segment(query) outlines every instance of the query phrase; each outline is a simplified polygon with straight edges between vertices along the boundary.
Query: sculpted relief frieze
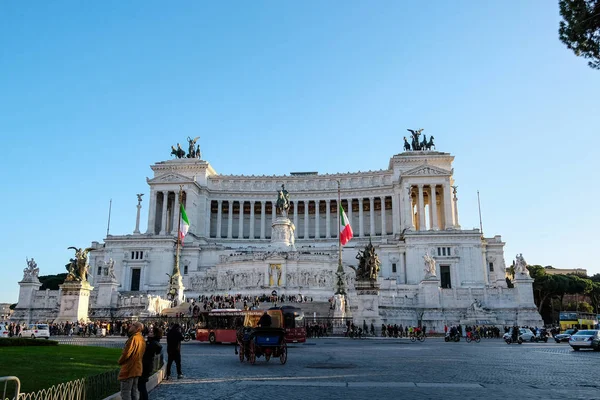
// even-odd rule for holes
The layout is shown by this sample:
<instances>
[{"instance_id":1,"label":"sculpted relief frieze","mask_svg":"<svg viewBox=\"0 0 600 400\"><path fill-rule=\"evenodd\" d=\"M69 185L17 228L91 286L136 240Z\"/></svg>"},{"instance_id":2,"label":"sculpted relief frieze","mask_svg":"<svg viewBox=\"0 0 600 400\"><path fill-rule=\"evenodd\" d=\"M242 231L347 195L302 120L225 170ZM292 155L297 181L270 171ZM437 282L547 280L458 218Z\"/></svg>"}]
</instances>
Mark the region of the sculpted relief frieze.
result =
<instances>
[{"instance_id":1,"label":"sculpted relief frieze","mask_svg":"<svg viewBox=\"0 0 600 400\"><path fill-rule=\"evenodd\" d=\"M339 179L342 190L346 191L350 189L366 189L392 185L393 181L392 175L386 171L366 174L349 177L331 176L326 175L322 176L316 176L310 179L298 179L294 177L281 176L261 179L238 179L222 177L213 177L209 178L208 183L209 189L220 191L250 192L263 192L276 191L283 182L291 193L300 193L304 191L328 191L335 192L337 189L337 182Z\"/></svg>"}]
</instances>

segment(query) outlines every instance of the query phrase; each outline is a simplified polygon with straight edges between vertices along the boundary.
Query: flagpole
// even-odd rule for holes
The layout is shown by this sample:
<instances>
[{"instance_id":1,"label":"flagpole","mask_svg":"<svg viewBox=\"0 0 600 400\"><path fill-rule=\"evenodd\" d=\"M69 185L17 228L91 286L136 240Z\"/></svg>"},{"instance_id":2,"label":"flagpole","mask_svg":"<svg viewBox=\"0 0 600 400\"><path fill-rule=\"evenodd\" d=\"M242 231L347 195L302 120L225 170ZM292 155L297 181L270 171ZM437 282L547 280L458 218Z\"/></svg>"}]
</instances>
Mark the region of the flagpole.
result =
<instances>
[{"instance_id":1,"label":"flagpole","mask_svg":"<svg viewBox=\"0 0 600 400\"><path fill-rule=\"evenodd\" d=\"M338 261L338 272L343 271L342 266L342 256L341 235L341 220L340 216L341 200L341 195L340 182L341 181L337 180L338 192L338 204L337 202L338 208L337 212L338 216L338 256L339 254Z\"/></svg>"},{"instance_id":2,"label":"flagpole","mask_svg":"<svg viewBox=\"0 0 600 400\"><path fill-rule=\"evenodd\" d=\"M180 255L181 239L180 241L181 233L181 204L183 203L182 199L183 191L183 185L180 185L179 197L178 218L178 230L177 234L176 253L175 267L174 268L173 275L179 275L180 273L179 263Z\"/></svg>"},{"instance_id":3,"label":"flagpole","mask_svg":"<svg viewBox=\"0 0 600 400\"><path fill-rule=\"evenodd\" d=\"M112 199L110 199L109 206L108 218L107 229L107 235L106 235L108 238L110 226L111 213L112 203Z\"/></svg>"},{"instance_id":4,"label":"flagpole","mask_svg":"<svg viewBox=\"0 0 600 400\"><path fill-rule=\"evenodd\" d=\"M346 292L345 289L344 276L344 272L342 262L341 225L342 224L340 210L343 209L341 205L341 195L340 182L341 181L337 180L338 190L338 208L337 212L338 216L338 266L336 274L337 278L336 289L336 295L340 294L345 296Z\"/></svg>"}]
</instances>

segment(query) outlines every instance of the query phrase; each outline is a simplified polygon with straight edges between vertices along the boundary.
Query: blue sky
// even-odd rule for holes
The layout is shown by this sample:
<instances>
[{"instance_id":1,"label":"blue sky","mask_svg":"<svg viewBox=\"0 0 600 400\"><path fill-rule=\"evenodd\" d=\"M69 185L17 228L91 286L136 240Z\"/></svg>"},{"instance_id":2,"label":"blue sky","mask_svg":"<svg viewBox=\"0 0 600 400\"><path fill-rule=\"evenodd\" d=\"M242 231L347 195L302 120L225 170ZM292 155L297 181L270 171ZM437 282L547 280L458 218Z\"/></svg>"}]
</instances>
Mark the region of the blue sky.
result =
<instances>
[{"instance_id":1,"label":"blue sky","mask_svg":"<svg viewBox=\"0 0 600 400\"><path fill-rule=\"evenodd\" d=\"M210 2L180 1L170 7L160 1L46 2L0 2L0 135L3 188L0 205L3 212L0 236L3 251L0 302L16 302L26 257L35 257L42 274L61 273L72 254L68 246L84 247L105 237L109 202L112 198L111 234L130 234L135 227L136 193L149 193L145 178L151 175L150 164L169 158L170 145L199 135L203 156L221 174L280 174L309 170L324 173L386 169L391 156L400 152L407 127L435 135L437 148L455 155L455 177L458 188L460 222L463 228L478 227L477 190L481 193L484 233L503 235L507 263L520 251L529 263L600 272L592 250L600 220L595 203L600 194L595 174L600 170L598 110L600 74L558 42L558 6L556 1L439 1L421 3L398 1ZM143 210L143 231L147 216L147 195Z\"/></svg>"}]
</instances>

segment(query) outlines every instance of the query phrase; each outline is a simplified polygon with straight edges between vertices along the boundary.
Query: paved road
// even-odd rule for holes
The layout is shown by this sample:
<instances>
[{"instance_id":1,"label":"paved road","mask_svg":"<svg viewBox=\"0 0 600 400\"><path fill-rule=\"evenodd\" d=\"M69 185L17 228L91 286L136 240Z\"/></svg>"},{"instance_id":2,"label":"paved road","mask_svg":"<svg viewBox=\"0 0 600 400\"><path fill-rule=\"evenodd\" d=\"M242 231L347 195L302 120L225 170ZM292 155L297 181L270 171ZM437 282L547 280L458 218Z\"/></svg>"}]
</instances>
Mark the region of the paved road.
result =
<instances>
[{"instance_id":1,"label":"paved road","mask_svg":"<svg viewBox=\"0 0 600 400\"><path fill-rule=\"evenodd\" d=\"M342 338L308 340L307 344L290 345L287 365L282 365L273 359L268 363L261 357L254 366L247 363L240 363L231 345L212 345L195 342L183 344L182 353L184 379L165 381L150 394L150 400L193 399L263 399L268 398L305 400L310 399L382 399L412 396L416 399L514 399L600 399L600 382L597 377L600 369L600 353L589 351L573 352L567 344L545 343L536 344L532 343L507 345L499 339L485 339L480 343L446 343L439 339L429 339L424 343L412 343L408 340L384 338L357 340Z\"/></svg>"}]
</instances>

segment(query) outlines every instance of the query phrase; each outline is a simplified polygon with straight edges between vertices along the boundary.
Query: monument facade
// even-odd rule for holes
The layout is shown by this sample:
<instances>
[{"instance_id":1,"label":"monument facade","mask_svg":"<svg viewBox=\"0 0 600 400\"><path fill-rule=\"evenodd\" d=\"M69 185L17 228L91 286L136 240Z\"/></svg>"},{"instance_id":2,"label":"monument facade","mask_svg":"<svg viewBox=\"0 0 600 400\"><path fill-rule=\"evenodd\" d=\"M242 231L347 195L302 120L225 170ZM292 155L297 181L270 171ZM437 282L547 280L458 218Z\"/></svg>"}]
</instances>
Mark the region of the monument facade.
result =
<instances>
[{"instance_id":1,"label":"monument facade","mask_svg":"<svg viewBox=\"0 0 600 400\"><path fill-rule=\"evenodd\" d=\"M472 305L475 300L493 314L493 319L487 312L480 315L499 324L511 324L518 318L520 324L541 325L541 319L533 303L531 278L522 276L514 288L508 288L505 279L504 243L501 236L483 237L479 229L462 229L459 218L452 154L434 150L433 135L428 140L422 130L411 130L411 139L404 139L404 152L391 156L385 169L375 171L322 174L315 172L295 172L279 176L220 175L201 155L197 139L188 138L188 156L179 144L172 146L172 159L152 164L153 176L147 178L148 189L147 224L145 232L140 231L139 212L144 205L139 194L135 230L130 234L112 235L91 244L89 280L96 288L104 287L104 295L92 290L90 309L108 304L108 293L115 297L110 304L121 307L124 299L141 297L164 298L169 284L168 277L173 268L180 202L184 205L190 224L180 256L180 266L186 298L215 294L269 294L275 289L279 295L306 295L317 301L326 301L334 295L337 280L339 227L338 181L342 206L354 231L354 238L343 248L342 259L347 297L346 315L370 315L368 323L376 321L371 307L360 305L357 282L357 253L370 244L377 257L377 272L366 271L373 285L369 293L376 293L378 322L414 325L418 318L431 327L471 320L475 314ZM108 286L103 267L110 258L115 279Z\"/></svg>"}]
</instances>

